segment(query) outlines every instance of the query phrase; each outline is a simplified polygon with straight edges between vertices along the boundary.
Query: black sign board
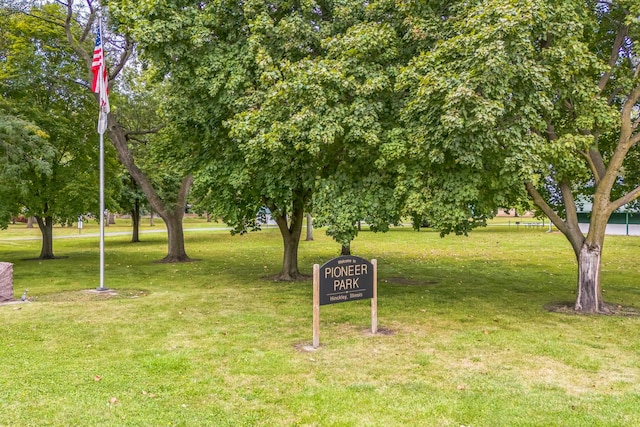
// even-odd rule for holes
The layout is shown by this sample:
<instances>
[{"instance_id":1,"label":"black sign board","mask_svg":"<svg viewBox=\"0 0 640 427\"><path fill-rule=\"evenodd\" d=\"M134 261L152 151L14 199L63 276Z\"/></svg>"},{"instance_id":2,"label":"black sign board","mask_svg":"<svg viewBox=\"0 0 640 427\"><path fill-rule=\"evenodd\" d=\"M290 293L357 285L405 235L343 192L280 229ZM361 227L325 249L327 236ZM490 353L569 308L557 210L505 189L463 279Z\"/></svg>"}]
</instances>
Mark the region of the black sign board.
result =
<instances>
[{"instance_id":1,"label":"black sign board","mask_svg":"<svg viewBox=\"0 0 640 427\"><path fill-rule=\"evenodd\" d=\"M374 282L373 265L368 261L360 257L354 256L343 256L333 259L321 266L319 271L320 305L324 305L363 299L369 299L374 297Z\"/></svg>"}]
</instances>

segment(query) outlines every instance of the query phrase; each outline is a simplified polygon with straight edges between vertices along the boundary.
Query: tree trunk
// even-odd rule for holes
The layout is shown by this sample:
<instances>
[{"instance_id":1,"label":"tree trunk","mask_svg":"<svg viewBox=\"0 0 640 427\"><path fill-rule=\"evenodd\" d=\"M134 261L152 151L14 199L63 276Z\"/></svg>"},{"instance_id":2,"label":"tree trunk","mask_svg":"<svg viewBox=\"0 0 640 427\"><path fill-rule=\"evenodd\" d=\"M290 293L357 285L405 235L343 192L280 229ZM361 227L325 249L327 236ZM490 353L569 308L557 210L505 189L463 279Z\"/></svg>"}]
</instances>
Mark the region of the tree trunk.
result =
<instances>
[{"instance_id":1,"label":"tree trunk","mask_svg":"<svg viewBox=\"0 0 640 427\"><path fill-rule=\"evenodd\" d=\"M55 257L53 253L53 218L51 217L41 218L43 217L36 216L36 220L40 229L42 236L42 245L40 254L39 259L54 259Z\"/></svg>"},{"instance_id":2,"label":"tree trunk","mask_svg":"<svg viewBox=\"0 0 640 427\"><path fill-rule=\"evenodd\" d=\"M302 228L302 220L304 216L304 205L303 201L294 201L293 208L290 220L286 214L277 215L275 219L282 235L284 247L282 271L277 275L277 280L292 281L301 278L302 276L298 268L298 251ZM273 207L269 207L272 213L278 211Z\"/></svg>"},{"instance_id":3,"label":"tree trunk","mask_svg":"<svg viewBox=\"0 0 640 427\"><path fill-rule=\"evenodd\" d=\"M287 232L282 235L284 244L283 263L282 268L277 277L277 280L290 281L296 280L301 276L298 267L298 258L299 236L297 239L294 234Z\"/></svg>"},{"instance_id":4,"label":"tree trunk","mask_svg":"<svg viewBox=\"0 0 640 427\"><path fill-rule=\"evenodd\" d=\"M163 216L162 217L167 227L168 237L168 254L160 261L165 263L184 262L191 261L191 260L186 253L184 242L183 222L184 209L177 209L169 215Z\"/></svg>"},{"instance_id":5,"label":"tree trunk","mask_svg":"<svg viewBox=\"0 0 640 427\"><path fill-rule=\"evenodd\" d=\"M341 247L341 254L342 256L351 255L350 246L350 244L343 244Z\"/></svg>"},{"instance_id":6,"label":"tree trunk","mask_svg":"<svg viewBox=\"0 0 640 427\"><path fill-rule=\"evenodd\" d=\"M110 212L108 213L108 217L107 224L110 225L114 225L116 224L115 219L115 213Z\"/></svg>"},{"instance_id":7,"label":"tree trunk","mask_svg":"<svg viewBox=\"0 0 640 427\"><path fill-rule=\"evenodd\" d=\"M140 242L139 236L140 216L140 205L138 200L136 198L133 208L131 212L132 225L133 229L131 242L134 243Z\"/></svg>"},{"instance_id":8,"label":"tree trunk","mask_svg":"<svg viewBox=\"0 0 640 427\"><path fill-rule=\"evenodd\" d=\"M590 245L585 242L582 247L578 259L578 294L575 305L575 310L581 313L602 313L607 312L602 297L600 274L601 258L602 249L600 245Z\"/></svg>"},{"instance_id":9,"label":"tree trunk","mask_svg":"<svg viewBox=\"0 0 640 427\"><path fill-rule=\"evenodd\" d=\"M35 218L31 216L30 215L27 219L27 223L26 228L33 228L33 225Z\"/></svg>"},{"instance_id":10,"label":"tree trunk","mask_svg":"<svg viewBox=\"0 0 640 427\"><path fill-rule=\"evenodd\" d=\"M190 260L185 251L182 221L186 207L186 199L194 179L191 175L183 176L176 203L172 209L168 206L155 189L152 182L136 164L128 145L127 134L116 120L114 114L108 114L107 134L117 150L120 162L125 166L136 183L143 191L152 209L165 221L168 234L169 248L167 256L161 262L181 262Z\"/></svg>"},{"instance_id":11,"label":"tree trunk","mask_svg":"<svg viewBox=\"0 0 640 427\"><path fill-rule=\"evenodd\" d=\"M312 218L311 214L307 213L306 216L306 241L312 241L314 240L313 235L313 231Z\"/></svg>"},{"instance_id":12,"label":"tree trunk","mask_svg":"<svg viewBox=\"0 0 640 427\"><path fill-rule=\"evenodd\" d=\"M574 308L576 312L588 314L593 313L604 313L608 311L603 301L602 296L600 272L601 266L601 256L606 232L606 228L611 212L609 208L607 199L597 192L592 207L590 224L587 237L580 231L575 202L568 181L564 180L560 184L567 216L564 220L554 212L537 191L530 183L526 184L527 190L537 206L548 216L553 223L565 236L572 246L578 265L578 291Z\"/></svg>"}]
</instances>

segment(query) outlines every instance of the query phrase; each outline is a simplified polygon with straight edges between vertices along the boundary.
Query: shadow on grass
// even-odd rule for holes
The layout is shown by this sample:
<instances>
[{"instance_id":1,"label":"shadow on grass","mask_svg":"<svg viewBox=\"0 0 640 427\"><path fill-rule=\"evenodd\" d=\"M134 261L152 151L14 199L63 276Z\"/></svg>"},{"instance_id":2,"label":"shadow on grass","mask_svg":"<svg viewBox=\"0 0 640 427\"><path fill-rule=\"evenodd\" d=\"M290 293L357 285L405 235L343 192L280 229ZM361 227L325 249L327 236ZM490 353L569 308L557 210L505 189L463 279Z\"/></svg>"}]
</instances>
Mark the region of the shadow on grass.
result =
<instances>
[{"instance_id":1,"label":"shadow on grass","mask_svg":"<svg viewBox=\"0 0 640 427\"><path fill-rule=\"evenodd\" d=\"M596 316L600 316L604 315L609 316L632 317L640 317L640 308L609 303L604 303L605 308L608 312L595 314ZM545 309L551 312L570 315L582 316L589 315L587 314L576 312L574 308L575 302L556 302L545 305Z\"/></svg>"},{"instance_id":2,"label":"shadow on grass","mask_svg":"<svg viewBox=\"0 0 640 427\"><path fill-rule=\"evenodd\" d=\"M68 256L55 256L51 258L37 258L39 257L33 258L25 258L21 260L23 261L52 261L64 259L68 259L70 257Z\"/></svg>"}]
</instances>

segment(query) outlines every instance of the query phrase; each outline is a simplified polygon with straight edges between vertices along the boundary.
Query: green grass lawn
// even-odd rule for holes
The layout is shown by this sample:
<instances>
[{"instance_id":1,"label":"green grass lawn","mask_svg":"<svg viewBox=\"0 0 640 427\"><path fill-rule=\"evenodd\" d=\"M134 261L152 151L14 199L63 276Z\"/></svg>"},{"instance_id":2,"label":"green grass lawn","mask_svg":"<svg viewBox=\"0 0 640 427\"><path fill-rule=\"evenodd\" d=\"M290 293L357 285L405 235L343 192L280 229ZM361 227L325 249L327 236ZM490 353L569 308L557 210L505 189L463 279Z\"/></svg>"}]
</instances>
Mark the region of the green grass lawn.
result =
<instances>
[{"instance_id":1,"label":"green grass lawn","mask_svg":"<svg viewBox=\"0 0 640 427\"><path fill-rule=\"evenodd\" d=\"M165 233L142 234L143 243L131 244L127 235L107 236L105 283L115 293L87 294L98 285L98 237L55 239L54 254L64 258L38 262L39 241L19 239L28 232L18 225L0 233L0 261L14 262L14 290L18 298L27 287L32 302L0 306L0 426L450 426L640 426L640 316L581 316L547 311L549 305L574 302L576 268L572 251L562 235L539 228L492 227L474 232L468 237L441 237L433 231L396 228L385 234L362 232L352 244L353 255L378 259L379 292L378 313L380 333L371 336L369 301L321 306L320 349L305 351L312 339L312 281L285 283L271 280L281 266L281 239L276 229L236 237L194 221L196 231L186 233L187 253L199 261L183 264L156 264L166 253ZM613 236L607 238L603 266L605 300L630 307L640 307L640 238ZM300 243L300 269L311 276L313 263L321 264L337 255L339 247L317 229L314 241Z\"/></svg>"}]
</instances>

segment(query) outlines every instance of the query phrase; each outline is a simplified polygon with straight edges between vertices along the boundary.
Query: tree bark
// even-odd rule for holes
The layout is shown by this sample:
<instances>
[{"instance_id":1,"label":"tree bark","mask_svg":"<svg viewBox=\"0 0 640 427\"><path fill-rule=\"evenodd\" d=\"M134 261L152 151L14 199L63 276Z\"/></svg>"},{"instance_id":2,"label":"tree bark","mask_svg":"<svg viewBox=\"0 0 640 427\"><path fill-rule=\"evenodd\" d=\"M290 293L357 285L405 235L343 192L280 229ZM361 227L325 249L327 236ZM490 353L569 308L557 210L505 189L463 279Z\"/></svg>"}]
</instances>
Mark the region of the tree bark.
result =
<instances>
[{"instance_id":1,"label":"tree bark","mask_svg":"<svg viewBox=\"0 0 640 427\"><path fill-rule=\"evenodd\" d=\"M600 276L600 270L602 249L600 245L590 245L585 242L582 247L578 259L578 294L575 305L575 311L587 314L603 313L607 311L603 303Z\"/></svg>"},{"instance_id":2,"label":"tree bark","mask_svg":"<svg viewBox=\"0 0 640 427\"><path fill-rule=\"evenodd\" d=\"M313 235L312 215L308 213L306 215L306 241L312 241L314 240Z\"/></svg>"},{"instance_id":3,"label":"tree bark","mask_svg":"<svg viewBox=\"0 0 640 427\"><path fill-rule=\"evenodd\" d=\"M42 236L42 243L41 252L39 258L43 260L48 259L54 259L55 257L53 253L53 217L47 217L43 218L36 215L36 220L40 229Z\"/></svg>"},{"instance_id":4,"label":"tree bark","mask_svg":"<svg viewBox=\"0 0 640 427\"><path fill-rule=\"evenodd\" d=\"M27 223L26 228L33 228L33 223L35 218L31 216L30 215L27 219Z\"/></svg>"},{"instance_id":5,"label":"tree bark","mask_svg":"<svg viewBox=\"0 0 640 427\"><path fill-rule=\"evenodd\" d=\"M173 213L163 218L167 227L168 237L168 254L160 261L163 262L169 263L180 262L186 262L191 260L186 253L184 242L184 233L182 220L184 213L184 209L182 214Z\"/></svg>"},{"instance_id":6,"label":"tree bark","mask_svg":"<svg viewBox=\"0 0 640 427\"><path fill-rule=\"evenodd\" d=\"M140 242L139 236L140 216L140 202L136 199L134 203L133 208L131 211L132 225L133 229L132 234L132 238L131 242L134 243Z\"/></svg>"},{"instance_id":7,"label":"tree bark","mask_svg":"<svg viewBox=\"0 0 640 427\"><path fill-rule=\"evenodd\" d=\"M576 253L578 264L578 293L575 305L575 311L586 314L605 313L608 311L605 305L602 297L601 280L601 258L606 232L606 227L611 213L608 204L608 199L599 195L596 190L591 216L589 231L580 248Z\"/></svg>"},{"instance_id":8,"label":"tree bark","mask_svg":"<svg viewBox=\"0 0 640 427\"><path fill-rule=\"evenodd\" d=\"M286 213L274 216L282 236L284 248L282 269L276 278L277 280L292 281L301 278L302 276L298 268L298 251L302 228L302 220L304 216L304 204L302 200L294 201L290 219ZM277 211L272 205L270 209L272 213Z\"/></svg>"}]
</instances>

